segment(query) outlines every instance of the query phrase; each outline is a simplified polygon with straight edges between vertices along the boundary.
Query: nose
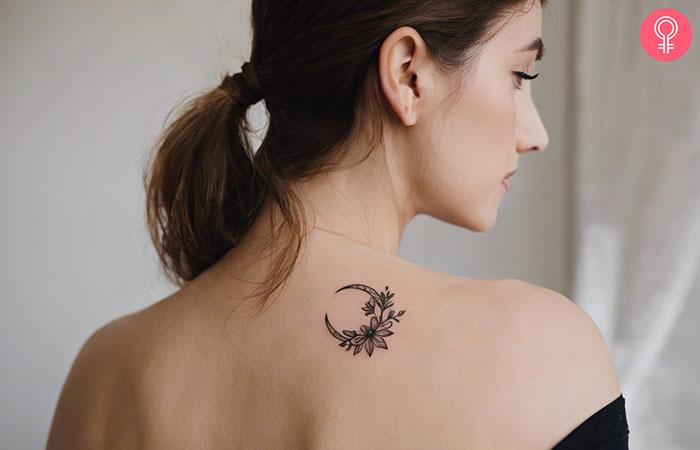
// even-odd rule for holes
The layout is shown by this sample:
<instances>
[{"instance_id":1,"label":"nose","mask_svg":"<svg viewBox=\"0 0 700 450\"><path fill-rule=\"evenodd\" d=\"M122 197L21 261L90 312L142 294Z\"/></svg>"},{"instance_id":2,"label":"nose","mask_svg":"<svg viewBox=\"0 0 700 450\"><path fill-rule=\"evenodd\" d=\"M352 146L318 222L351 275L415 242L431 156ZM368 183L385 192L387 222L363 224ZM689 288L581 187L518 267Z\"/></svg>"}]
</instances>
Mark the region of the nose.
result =
<instances>
[{"instance_id":1,"label":"nose","mask_svg":"<svg viewBox=\"0 0 700 450\"><path fill-rule=\"evenodd\" d=\"M519 129L516 144L517 153L526 153L532 151L544 150L548 146L549 137L546 129L542 122L538 112L534 104L530 102L528 110L519 122Z\"/></svg>"}]
</instances>

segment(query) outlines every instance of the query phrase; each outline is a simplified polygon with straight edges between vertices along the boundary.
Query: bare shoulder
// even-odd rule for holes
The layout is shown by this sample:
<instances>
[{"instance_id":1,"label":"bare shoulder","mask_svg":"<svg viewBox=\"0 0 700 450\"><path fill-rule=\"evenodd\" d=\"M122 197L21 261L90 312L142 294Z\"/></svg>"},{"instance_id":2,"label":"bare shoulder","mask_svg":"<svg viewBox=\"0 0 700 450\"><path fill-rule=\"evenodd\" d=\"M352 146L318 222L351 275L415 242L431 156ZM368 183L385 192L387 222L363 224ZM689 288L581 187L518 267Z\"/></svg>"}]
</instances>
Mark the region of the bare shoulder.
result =
<instances>
[{"instance_id":1,"label":"bare shoulder","mask_svg":"<svg viewBox=\"0 0 700 450\"><path fill-rule=\"evenodd\" d=\"M114 320L100 327L90 335L82 345L73 362L61 391L54 413L46 444L47 450L68 448L77 449L91 449L104 448L105 444L104 426L107 420L118 419L110 415L114 408L123 398L116 388L124 374L120 369L129 356L129 342L137 337L133 334L135 320L138 315L134 313Z\"/></svg>"},{"instance_id":2,"label":"bare shoulder","mask_svg":"<svg viewBox=\"0 0 700 450\"><path fill-rule=\"evenodd\" d=\"M516 330L519 325L534 336L533 344L540 344L544 349L551 348L562 358L555 360L545 358L553 364L553 369L559 370L564 376L558 378L563 388L572 387L577 388L576 395L580 396L580 403L592 406L603 406L617 397L620 393L620 388L608 347L599 329L589 314L569 298L557 291L516 280L516 285L526 284L521 289L523 296L518 300L519 306L514 308L513 325ZM547 352L542 352L543 357L547 356Z\"/></svg>"},{"instance_id":3,"label":"bare shoulder","mask_svg":"<svg viewBox=\"0 0 700 450\"><path fill-rule=\"evenodd\" d=\"M608 347L599 329L589 314L569 298L557 291L539 286L517 279L496 280L467 280L462 287L464 293L453 293L465 317L471 312L478 321L479 331L491 330L497 335L499 343L507 345L503 350L513 349L520 351L527 349L533 359L561 369L571 368L580 375L576 378L582 382L586 376L596 381L596 385L603 388L607 397L619 390ZM559 360L550 357L555 353L564 358ZM467 322L467 330L476 325L472 322Z\"/></svg>"},{"instance_id":4,"label":"bare shoulder","mask_svg":"<svg viewBox=\"0 0 700 450\"><path fill-rule=\"evenodd\" d=\"M453 284L450 305L462 319L464 327L453 327L453 340L464 342L462 360L455 363L478 367L478 374L474 380L477 386L471 398L480 398L481 405L493 404L503 424L516 436L540 436L535 446L552 446L588 417L620 395L620 388L608 347L598 328L590 316L573 301L557 291L514 279L496 280L466 281L462 287L463 292L457 292L458 284Z\"/></svg>"}]
</instances>

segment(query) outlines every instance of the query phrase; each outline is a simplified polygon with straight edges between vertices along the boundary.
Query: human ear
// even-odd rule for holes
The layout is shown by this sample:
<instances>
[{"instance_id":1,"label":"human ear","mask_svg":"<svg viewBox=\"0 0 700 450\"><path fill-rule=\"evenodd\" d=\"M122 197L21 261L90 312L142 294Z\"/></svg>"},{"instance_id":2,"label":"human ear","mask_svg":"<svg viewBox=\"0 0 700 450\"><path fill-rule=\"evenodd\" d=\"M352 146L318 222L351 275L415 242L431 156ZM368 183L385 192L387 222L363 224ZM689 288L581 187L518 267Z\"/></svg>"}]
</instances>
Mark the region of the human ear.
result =
<instances>
[{"instance_id":1,"label":"human ear","mask_svg":"<svg viewBox=\"0 0 700 450\"><path fill-rule=\"evenodd\" d=\"M430 62L430 55L427 46L417 31L411 27L405 26L396 29L385 40L380 49L378 63L378 73L380 85L387 100L400 121L407 126L413 126L418 119L420 106L422 106L421 97L430 82L429 68Z\"/></svg>"}]
</instances>

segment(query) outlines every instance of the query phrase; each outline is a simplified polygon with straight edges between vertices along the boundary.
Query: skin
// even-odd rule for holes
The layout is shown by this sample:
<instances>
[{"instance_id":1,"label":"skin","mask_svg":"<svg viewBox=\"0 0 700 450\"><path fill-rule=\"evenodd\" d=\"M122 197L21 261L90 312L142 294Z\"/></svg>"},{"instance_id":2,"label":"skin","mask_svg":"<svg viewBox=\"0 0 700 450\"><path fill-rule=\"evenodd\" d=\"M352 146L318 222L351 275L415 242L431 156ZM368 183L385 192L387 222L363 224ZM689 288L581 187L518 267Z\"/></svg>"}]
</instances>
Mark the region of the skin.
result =
<instances>
[{"instance_id":1,"label":"skin","mask_svg":"<svg viewBox=\"0 0 700 450\"><path fill-rule=\"evenodd\" d=\"M537 51L517 51L533 39L541 36L542 11L538 1L526 14L515 16L484 46L474 73L465 74L459 71L446 77L440 73L421 36L411 27L398 28L386 38L379 53L379 77L384 94L397 119L386 119L385 146L377 150L362 164L298 184L297 188L314 214L315 223L318 227L335 232L385 252L396 254L404 227L418 214L425 214L474 231L484 231L494 226L504 191L501 181L508 172L517 168L520 154L547 148L548 136L531 97L530 80L522 80L522 90L516 89L515 70L531 72ZM366 149L356 145L348 159L353 160Z\"/></svg>"},{"instance_id":2,"label":"skin","mask_svg":"<svg viewBox=\"0 0 700 450\"><path fill-rule=\"evenodd\" d=\"M518 155L547 145L547 137L531 99L527 80L519 92L512 70L530 70L536 52L514 52L540 34L541 14L538 3L527 15L513 17L486 47L471 80L441 78L419 35L409 27L399 28L385 40L379 56L381 85L398 118L387 130L386 147L358 166L297 185L317 227L307 237L294 271L273 303L259 317L248 316L245 299L264 278L269 260L259 244L268 238L267 219L275 211L268 207L239 246L179 291L145 309L117 319L97 330L80 349L61 393L47 443L47 449L218 448L313 449L343 448L460 449L468 448L549 449L584 420L621 393L607 347L590 317L560 293L516 280L476 280L433 272L395 256L404 225L417 213L425 213L477 231L492 226L502 194L501 178L517 164ZM397 322L374 327L382 339L369 355L365 346L356 354L339 346L342 330L367 330L372 323L362 310L374 290L384 292L387 287L395 304L377 315L386 322L390 310L404 311ZM464 83L459 96L453 94L455 83Z\"/></svg>"}]
</instances>

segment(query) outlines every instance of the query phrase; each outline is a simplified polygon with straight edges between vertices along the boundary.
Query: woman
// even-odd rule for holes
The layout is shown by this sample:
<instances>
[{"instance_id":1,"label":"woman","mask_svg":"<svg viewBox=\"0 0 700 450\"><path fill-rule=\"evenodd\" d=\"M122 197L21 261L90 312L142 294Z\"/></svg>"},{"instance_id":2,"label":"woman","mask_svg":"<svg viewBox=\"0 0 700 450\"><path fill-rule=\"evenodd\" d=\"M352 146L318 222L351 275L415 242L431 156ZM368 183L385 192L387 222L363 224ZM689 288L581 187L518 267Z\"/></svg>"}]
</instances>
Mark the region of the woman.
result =
<instances>
[{"instance_id":1,"label":"woman","mask_svg":"<svg viewBox=\"0 0 700 450\"><path fill-rule=\"evenodd\" d=\"M212 91L194 100L164 135L146 179L148 217L154 241L165 266L183 289L150 307L107 324L89 338L76 358L59 400L47 448L434 449L492 449L592 448L604 440L608 448L626 448L627 436L624 402L605 342L588 315L562 294L515 279L477 280L433 272L396 257L402 230L415 215L423 213L478 232L492 227L520 155L547 147L548 137L530 96L531 66L542 56L540 0L283 1L252 1L253 48L250 62ZM248 140L247 107L264 98L270 126L259 150L254 153Z\"/></svg>"}]
</instances>

